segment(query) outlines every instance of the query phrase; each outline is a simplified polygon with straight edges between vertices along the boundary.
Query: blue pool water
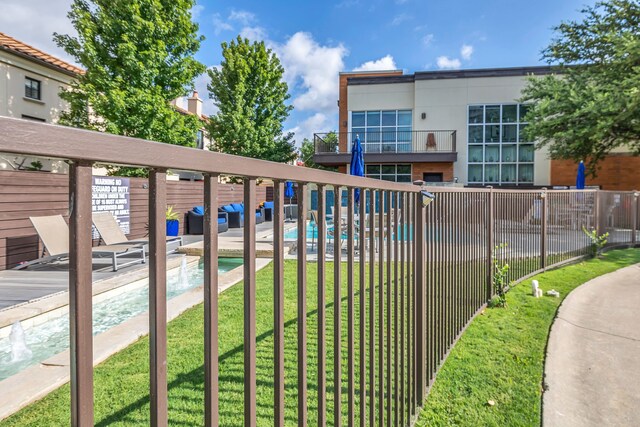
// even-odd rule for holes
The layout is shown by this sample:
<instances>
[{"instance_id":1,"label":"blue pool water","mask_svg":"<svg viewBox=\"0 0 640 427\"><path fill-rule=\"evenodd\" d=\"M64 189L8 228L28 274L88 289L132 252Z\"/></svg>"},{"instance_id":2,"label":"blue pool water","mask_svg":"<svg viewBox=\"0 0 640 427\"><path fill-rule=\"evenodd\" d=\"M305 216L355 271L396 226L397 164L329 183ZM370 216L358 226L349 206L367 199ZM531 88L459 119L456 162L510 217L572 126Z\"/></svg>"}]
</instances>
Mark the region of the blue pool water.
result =
<instances>
[{"instance_id":1,"label":"blue pool water","mask_svg":"<svg viewBox=\"0 0 640 427\"><path fill-rule=\"evenodd\" d=\"M309 222L308 221L306 229L306 236L308 240L318 239L318 231L316 226ZM297 228L292 228L284 233L285 240L296 240L298 235ZM410 241L413 234L412 230L408 230L408 228L405 224L404 230L406 231L399 237L403 241L407 240L402 236L408 236ZM345 239L347 238L346 233L343 233L342 238ZM326 237L328 239L333 239L328 233ZM329 228L331 229L334 227L330 224Z\"/></svg>"},{"instance_id":2,"label":"blue pool water","mask_svg":"<svg viewBox=\"0 0 640 427\"><path fill-rule=\"evenodd\" d=\"M67 349L69 345L69 324L68 313L24 330L26 344L32 352L32 357L26 360L12 361L11 354L11 345L9 337L0 339L0 381L11 376L28 367L45 360ZM93 309L93 334L96 335L124 322L129 319L148 310L148 283L140 287L109 298L94 304ZM186 261L183 267L169 272L167 276L167 299L173 298L193 288L203 284L203 264L186 268ZM223 273L242 265L242 259L219 258L219 273Z\"/></svg>"}]
</instances>

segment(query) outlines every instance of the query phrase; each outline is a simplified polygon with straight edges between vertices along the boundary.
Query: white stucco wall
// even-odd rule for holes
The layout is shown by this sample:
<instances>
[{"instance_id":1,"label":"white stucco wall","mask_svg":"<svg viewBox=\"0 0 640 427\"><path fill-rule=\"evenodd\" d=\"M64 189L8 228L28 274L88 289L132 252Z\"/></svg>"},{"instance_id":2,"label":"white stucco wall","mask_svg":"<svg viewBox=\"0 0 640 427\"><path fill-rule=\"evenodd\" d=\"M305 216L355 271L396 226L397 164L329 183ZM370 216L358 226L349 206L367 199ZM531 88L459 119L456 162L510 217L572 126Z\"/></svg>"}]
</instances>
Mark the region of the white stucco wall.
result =
<instances>
[{"instance_id":1,"label":"white stucco wall","mask_svg":"<svg viewBox=\"0 0 640 427\"><path fill-rule=\"evenodd\" d=\"M357 85L350 85L348 89L348 111L388 109L413 109L413 130L456 130L458 159L454 166L454 176L459 178L459 182L467 183L467 113L469 104L492 104L515 103L526 84L526 77L492 77L488 78L465 78L418 80L408 83ZM550 181L550 164L546 149L535 151L534 164L534 185L548 185ZM422 113L426 113L426 119L421 119Z\"/></svg>"}]
</instances>

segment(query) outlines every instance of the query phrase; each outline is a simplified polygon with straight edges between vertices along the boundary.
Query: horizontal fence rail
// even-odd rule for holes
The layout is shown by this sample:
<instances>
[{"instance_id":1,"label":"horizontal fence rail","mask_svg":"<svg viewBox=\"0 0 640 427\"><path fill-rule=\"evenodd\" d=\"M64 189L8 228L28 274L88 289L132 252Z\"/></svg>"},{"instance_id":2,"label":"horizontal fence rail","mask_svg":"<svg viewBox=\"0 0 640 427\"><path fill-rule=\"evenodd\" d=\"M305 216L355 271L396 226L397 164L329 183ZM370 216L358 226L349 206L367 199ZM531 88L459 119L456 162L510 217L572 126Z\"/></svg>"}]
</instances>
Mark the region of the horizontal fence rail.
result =
<instances>
[{"instance_id":1,"label":"horizontal fence rail","mask_svg":"<svg viewBox=\"0 0 640 427\"><path fill-rule=\"evenodd\" d=\"M164 212L167 202L167 169L191 170L204 174L204 348L202 420L204 425L313 425L408 426L414 424L440 366L467 325L494 295L493 280L496 265L509 264L509 281L518 281L540 271L587 255L592 245L584 230L608 231L611 244L637 244L640 208L637 192L466 189L430 187L436 198L427 205L421 187L291 166L98 133L0 117L0 152L65 159L72 164L69 177L70 219L71 424L78 427L94 424L91 298L91 268L90 173L93 163L122 164L122 152L128 152L127 164L149 168L150 302L149 397L152 426L167 426L172 405L168 405L167 362L166 271ZM220 205L218 175L232 175L243 180L243 199L249 213L256 205L256 179L274 179L272 302L267 316L259 310L263 302L257 299L256 248L256 221L254 215L244 215L242 372L237 380L218 381L226 359L218 344L229 338L218 332L226 318L218 316L217 227L215 214ZM296 181L298 207L295 268L288 268L285 259L285 181ZM266 341L257 329L257 323L267 318L273 324ZM219 411L221 397L235 402L231 411ZM269 408L257 402L263 395L273 400ZM308 269L312 254L317 255L317 263ZM305 231L313 224L312 239ZM269 374L257 368L266 364Z\"/></svg>"}]
</instances>

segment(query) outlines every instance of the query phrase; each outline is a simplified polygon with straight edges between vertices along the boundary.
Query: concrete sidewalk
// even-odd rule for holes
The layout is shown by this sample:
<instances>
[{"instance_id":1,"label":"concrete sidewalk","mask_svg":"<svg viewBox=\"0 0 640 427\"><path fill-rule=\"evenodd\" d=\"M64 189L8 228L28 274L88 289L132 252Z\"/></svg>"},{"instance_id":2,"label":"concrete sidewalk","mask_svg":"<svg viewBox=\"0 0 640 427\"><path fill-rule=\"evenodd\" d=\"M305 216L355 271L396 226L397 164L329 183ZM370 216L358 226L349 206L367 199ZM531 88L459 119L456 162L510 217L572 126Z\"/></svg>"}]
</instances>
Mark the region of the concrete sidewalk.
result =
<instances>
[{"instance_id":1,"label":"concrete sidewalk","mask_svg":"<svg viewBox=\"0 0 640 427\"><path fill-rule=\"evenodd\" d=\"M574 290L563 302L551 330L545 368L545 390L543 400L543 424L547 427L568 426L640 426L640 263L594 279Z\"/></svg>"}]
</instances>

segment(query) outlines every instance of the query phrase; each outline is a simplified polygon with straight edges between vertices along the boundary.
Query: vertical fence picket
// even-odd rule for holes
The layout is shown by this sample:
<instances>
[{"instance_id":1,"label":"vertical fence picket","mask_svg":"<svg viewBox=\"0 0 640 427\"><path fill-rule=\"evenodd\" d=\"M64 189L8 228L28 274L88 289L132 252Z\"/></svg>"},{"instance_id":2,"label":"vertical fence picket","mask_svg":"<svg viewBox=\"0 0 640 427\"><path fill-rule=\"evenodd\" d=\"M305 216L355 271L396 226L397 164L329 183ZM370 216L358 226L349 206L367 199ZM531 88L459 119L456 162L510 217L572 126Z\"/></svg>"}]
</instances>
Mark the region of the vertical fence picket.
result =
<instances>
[{"instance_id":1,"label":"vertical fence picket","mask_svg":"<svg viewBox=\"0 0 640 427\"><path fill-rule=\"evenodd\" d=\"M256 182L255 178L244 178L244 207L245 211L244 220L243 258L244 284L244 424L248 427L255 427L257 423L256 414L256 301L255 231L256 219L255 214L255 192Z\"/></svg>"},{"instance_id":2,"label":"vertical fence picket","mask_svg":"<svg viewBox=\"0 0 640 427\"><path fill-rule=\"evenodd\" d=\"M334 426L340 426L342 413L341 408L342 393L341 352L341 283L342 231L341 204L341 192L340 187L334 186L334 195L333 224L334 254L334 297L333 301L334 327L333 343L334 353L334 371L333 375L334 395Z\"/></svg>"},{"instance_id":3,"label":"vertical fence picket","mask_svg":"<svg viewBox=\"0 0 640 427\"><path fill-rule=\"evenodd\" d=\"M326 328L326 293L325 289L326 283L325 269L326 237L326 187L321 184L318 188L317 233L318 231L317 262L317 299L318 321L318 339L317 343L318 349L318 366L317 370L318 382L318 427L324 427L326 424L326 342L325 338Z\"/></svg>"},{"instance_id":4,"label":"vertical fence picket","mask_svg":"<svg viewBox=\"0 0 640 427\"><path fill-rule=\"evenodd\" d=\"M307 208L306 193L307 185L299 182L297 194L298 210L297 227L298 231L297 250L297 366L298 400L298 424L303 426L307 424L307 355L306 298L307 291L306 282L306 239L306 226Z\"/></svg>"},{"instance_id":5,"label":"vertical fence picket","mask_svg":"<svg viewBox=\"0 0 640 427\"><path fill-rule=\"evenodd\" d=\"M285 377L284 354L284 238L284 181L276 181L274 184L274 209L273 213L274 235L274 335L274 425L278 427L283 427L285 422Z\"/></svg>"}]
</instances>

